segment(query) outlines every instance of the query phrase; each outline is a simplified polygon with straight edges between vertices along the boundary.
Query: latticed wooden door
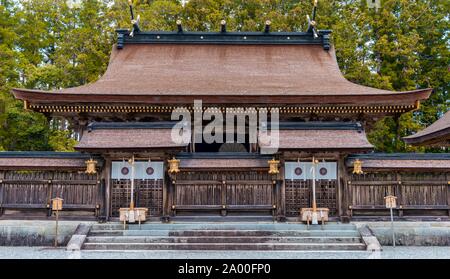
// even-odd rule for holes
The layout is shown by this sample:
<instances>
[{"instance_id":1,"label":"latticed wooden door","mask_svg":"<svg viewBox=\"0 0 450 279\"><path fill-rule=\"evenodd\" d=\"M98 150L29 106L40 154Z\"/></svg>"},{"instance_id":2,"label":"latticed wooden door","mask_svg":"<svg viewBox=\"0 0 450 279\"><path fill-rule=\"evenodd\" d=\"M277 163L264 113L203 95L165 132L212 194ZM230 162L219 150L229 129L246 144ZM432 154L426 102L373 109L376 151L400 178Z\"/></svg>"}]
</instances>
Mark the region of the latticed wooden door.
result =
<instances>
[{"instance_id":1,"label":"latticed wooden door","mask_svg":"<svg viewBox=\"0 0 450 279\"><path fill-rule=\"evenodd\" d=\"M285 180L286 216L299 216L301 208L308 208L312 207L312 180ZM337 195L336 191L337 187L337 180L316 180L316 196L317 206L327 208L330 210L330 216L336 215L337 201L336 199Z\"/></svg>"},{"instance_id":2,"label":"latticed wooden door","mask_svg":"<svg viewBox=\"0 0 450 279\"><path fill-rule=\"evenodd\" d=\"M149 209L148 215L152 216L162 216L163 198L163 179L135 179L134 184L134 202L136 207L144 207ZM119 216L119 209L125 207L129 207L131 195L131 181L128 179L112 179L111 182L112 186L111 197L111 215L115 217Z\"/></svg>"}]
</instances>

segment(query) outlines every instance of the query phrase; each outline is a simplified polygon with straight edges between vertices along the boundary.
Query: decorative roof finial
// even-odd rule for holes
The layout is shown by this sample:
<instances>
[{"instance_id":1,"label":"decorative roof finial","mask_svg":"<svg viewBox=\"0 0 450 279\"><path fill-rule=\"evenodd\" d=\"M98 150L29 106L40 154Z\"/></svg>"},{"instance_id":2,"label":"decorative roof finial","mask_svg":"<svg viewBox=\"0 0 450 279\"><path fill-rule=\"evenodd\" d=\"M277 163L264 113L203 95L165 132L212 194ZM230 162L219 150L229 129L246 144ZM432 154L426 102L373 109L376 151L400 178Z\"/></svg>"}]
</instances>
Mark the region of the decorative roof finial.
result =
<instances>
[{"instance_id":1,"label":"decorative roof finial","mask_svg":"<svg viewBox=\"0 0 450 279\"><path fill-rule=\"evenodd\" d=\"M226 31L226 21L225 20L221 20L221 24L220 22L221 26L221 32L225 33Z\"/></svg>"},{"instance_id":2,"label":"decorative roof finial","mask_svg":"<svg viewBox=\"0 0 450 279\"><path fill-rule=\"evenodd\" d=\"M317 24L315 20L317 11L317 6L318 0L314 0L313 5L313 10L311 18L307 14L308 27L307 32L309 33L313 33L314 38L318 38L318 34L316 26Z\"/></svg>"},{"instance_id":3,"label":"decorative roof finial","mask_svg":"<svg viewBox=\"0 0 450 279\"><path fill-rule=\"evenodd\" d=\"M265 28L264 32L267 33L271 32L270 31L271 20L270 22L270 20L266 20L265 24Z\"/></svg>"},{"instance_id":4,"label":"decorative roof finial","mask_svg":"<svg viewBox=\"0 0 450 279\"><path fill-rule=\"evenodd\" d=\"M132 0L129 0L128 3L129 3L129 7L131 16L131 22L133 26L132 30L129 35L132 37L135 35L133 34L140 32L139 24L140 20L140 16L138 15L136 20L134 17L133 7L132 4Z\"/></svg>"},{"instance_id":5,"label":"decorative roof finial","mask_svg":"<svg viewBox=\"0 0 450 279\"><path fill-rule=\"evenodd\" d=\"M179 19L176 21L178 32L183 32L182 23L183 22Z\"/></svg>"}]
</instances>

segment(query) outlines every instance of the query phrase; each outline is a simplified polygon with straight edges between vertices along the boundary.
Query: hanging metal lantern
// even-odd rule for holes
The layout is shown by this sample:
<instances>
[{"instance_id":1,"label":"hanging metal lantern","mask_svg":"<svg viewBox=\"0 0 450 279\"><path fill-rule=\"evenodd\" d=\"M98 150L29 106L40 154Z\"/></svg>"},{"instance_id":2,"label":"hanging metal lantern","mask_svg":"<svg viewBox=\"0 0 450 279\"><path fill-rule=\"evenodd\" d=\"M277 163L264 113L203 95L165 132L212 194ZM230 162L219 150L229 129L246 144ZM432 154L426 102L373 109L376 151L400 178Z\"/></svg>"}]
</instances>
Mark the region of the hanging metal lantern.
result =
<instances>
[{"instance_id":1,"label":"hanging metal lantern","mask_svg":"<svg viewBox=\"0 0 450 279\"><path fill-rule=\"evenodd\" d=\"M86 169L85 173L90 174L95 174L97 173L96 168L97 161L96 161L91 158L87 161L85 161L86 165Z\"/></svg>"},{"instance_id":2,"label":"hanging metal lantern","mask_svg":"<svg viewBox=\"0 0 450 279\"><path fill-rule=\"evenodd\" d=\"M279 167L278 167L280 162L279 160L275 160L275 158L271 159L273 160L268 161L269 166L269 170L268 173L271 174L279 174Z\"/></svg>"},{"instance_id":3,"label":"hanging metal lantern","mask_svg":"<svg viewBox=\"0 0 450 279\"><path fill-rule=\"evenodd\" d=\"M353 164L354 169L353 170L353 174L363 174L362 167L362 162L358 159L356 159Z\"/></svg>"},{"instance_id":4,"label":"hanging metal lantern","mask_svg":"<svg viewBox=\"0 0 450 279\"><path fill-rule=\"evenodd\" d=\"M174 157L172 159L168 160L169 166L168 174L178 173L180 172L179 167L180 160L179 160Z\"/></svg>"}]
</instances>

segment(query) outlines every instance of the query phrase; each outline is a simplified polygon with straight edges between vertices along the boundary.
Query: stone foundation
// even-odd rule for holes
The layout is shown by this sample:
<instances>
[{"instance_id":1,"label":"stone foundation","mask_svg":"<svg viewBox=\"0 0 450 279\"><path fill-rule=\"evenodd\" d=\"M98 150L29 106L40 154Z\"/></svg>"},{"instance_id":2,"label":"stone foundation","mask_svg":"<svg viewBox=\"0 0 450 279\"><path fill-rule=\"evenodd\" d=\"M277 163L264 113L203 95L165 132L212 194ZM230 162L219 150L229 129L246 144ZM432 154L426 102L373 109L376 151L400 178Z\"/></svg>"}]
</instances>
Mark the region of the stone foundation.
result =
<instances>
[{"instance_id":1,"label":"stone foundation","mask_svg":"<svg viewBox=\"0 0 450 279\"><path fill-rule=\"evenodd\" d=\"M450 222L394 222L394 228L396 241L396 245L403 246L450 246ZM371 229L377 238L381 245L385 245L392 246L392 239L391 222L353 222L358 228L366 225Z\"/></svg>"}]
</instances>

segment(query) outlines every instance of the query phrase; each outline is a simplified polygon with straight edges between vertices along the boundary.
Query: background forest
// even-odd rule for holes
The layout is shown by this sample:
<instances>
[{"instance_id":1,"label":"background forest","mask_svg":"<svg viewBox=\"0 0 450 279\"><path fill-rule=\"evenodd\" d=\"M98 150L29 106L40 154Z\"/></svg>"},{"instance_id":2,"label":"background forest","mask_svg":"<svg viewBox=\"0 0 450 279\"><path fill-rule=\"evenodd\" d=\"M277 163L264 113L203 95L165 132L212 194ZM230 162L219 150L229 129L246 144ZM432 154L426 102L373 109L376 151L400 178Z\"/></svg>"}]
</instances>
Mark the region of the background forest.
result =
<instances>
[{"instance_id":1,"label":"background forest","mask_svg":"<svg viewBox=\"0 0 450 279\"><path fill-rule=\"evenodd\" d=\"M14 87L37 88L46 90L77 86L97 80L106 69L111 49L115 39L114 29L131 27L127 0L0 0L0 150L46 150L71 151L76 142L72 132L63 119L47 119L41 114L23 110L23 104L13 98L10 89ZM379 120L368 138L378 151L391 152L424 151L424 148L413 148L404 144L399 137L409 135L433 122L449 109L450 61L449 20L450 0L381 0L381 7L377 10L368 8L366 0L348 0L344 1L322 0L319 4L317 20L319 29L333 29L332 37L341 70L347 79L360 84L389 90L407 90L430 87L435 88L431 98L423 103L419 111L405 114L397 121L390 117ZM265 20L270 18L273 31L304 31L307 25L306 16L312 12L312 0L192 0L188 1L166 0L134 0L136 12L141 16L141 30L176 30L176 19L182 19L185 29L200 31L219 30L220 21L226 18L228 30L254 31L263 29Z\"/></svg>"}]
</instances>

